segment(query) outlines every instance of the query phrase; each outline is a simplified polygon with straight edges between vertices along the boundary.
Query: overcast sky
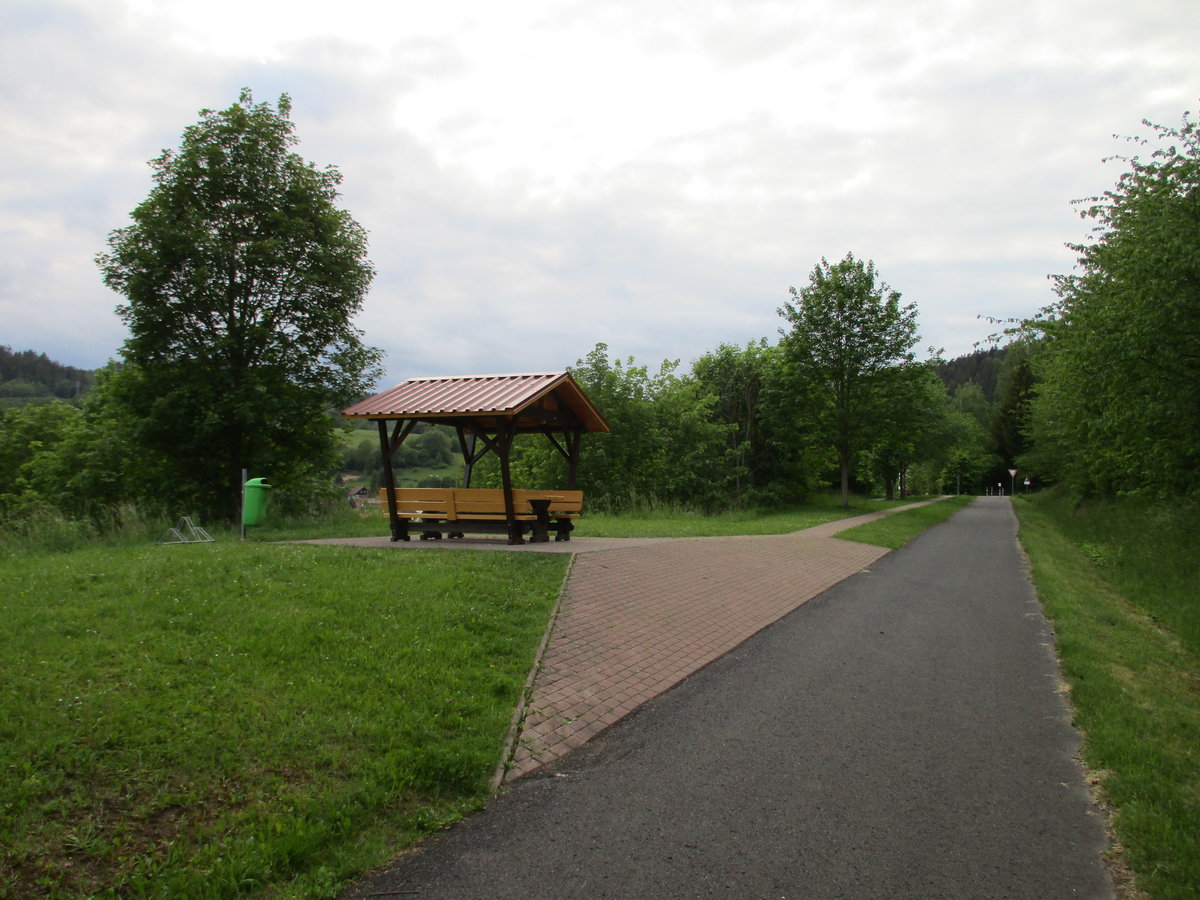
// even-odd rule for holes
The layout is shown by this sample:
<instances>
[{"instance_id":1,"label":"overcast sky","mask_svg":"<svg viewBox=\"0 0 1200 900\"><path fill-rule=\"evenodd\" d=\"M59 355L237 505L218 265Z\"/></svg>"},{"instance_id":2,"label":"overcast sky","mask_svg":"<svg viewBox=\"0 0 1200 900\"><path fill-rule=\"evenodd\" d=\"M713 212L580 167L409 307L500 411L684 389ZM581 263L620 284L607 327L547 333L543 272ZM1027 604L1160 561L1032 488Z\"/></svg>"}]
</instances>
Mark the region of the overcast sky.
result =
<instances>
[{"instance_id":1,"label":"overcast sky","mask_svg":"<svg viewBox=\"0 0 1200 900\"><path fill-rule=\"evenodd\" d=\"M0 0L0 344L41 351L66 364L91 368L117 357L125 332L93 259L151 188L149 160L177 142L202 108L226 109L246 86L262 101L290 94L301 156L343 171L342 203L369 231L377 276L358 325L387 354L385 386L410 376L560 370L601 343L654 369L664 360L691 361L721 344L779 337L777 309L823 257L873 259L883 279L919 307L922 342L961 356L995 329L978 316L1028 316L1053 299L1048 274L1070 271L1075 256L1064 246L1089 231L1070 202L1112 187L1122 168L1101 158L1127 149L1113 135L1143 135L1142 118L1175 126L1200 97L1200 4L1194 0L1013 0L1003 3L962 0L546 0L391 0Z\"/></svg>"}]
</instances>

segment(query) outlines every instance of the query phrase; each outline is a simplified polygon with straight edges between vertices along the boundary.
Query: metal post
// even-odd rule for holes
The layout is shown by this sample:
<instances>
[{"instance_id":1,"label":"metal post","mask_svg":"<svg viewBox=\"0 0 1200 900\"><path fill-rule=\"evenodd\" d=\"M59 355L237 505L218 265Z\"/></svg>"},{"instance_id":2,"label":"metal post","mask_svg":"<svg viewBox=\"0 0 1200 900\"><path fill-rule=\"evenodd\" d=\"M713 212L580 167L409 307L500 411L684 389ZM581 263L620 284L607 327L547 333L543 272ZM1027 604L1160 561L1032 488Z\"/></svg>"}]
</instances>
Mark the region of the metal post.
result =
<instances>
[{"instance_id":1,"label":"metal post","mask_svg":"<svg viewBox=\"0 0 1200 900\"><path fill-rule=\"evenodd\" d=\"M244 541L246 535L245 514L245 502L246 494L245 487L248 475L248 470L244 467L241 471L241 535L240 539Z\"/></svg>"}]
</instances>

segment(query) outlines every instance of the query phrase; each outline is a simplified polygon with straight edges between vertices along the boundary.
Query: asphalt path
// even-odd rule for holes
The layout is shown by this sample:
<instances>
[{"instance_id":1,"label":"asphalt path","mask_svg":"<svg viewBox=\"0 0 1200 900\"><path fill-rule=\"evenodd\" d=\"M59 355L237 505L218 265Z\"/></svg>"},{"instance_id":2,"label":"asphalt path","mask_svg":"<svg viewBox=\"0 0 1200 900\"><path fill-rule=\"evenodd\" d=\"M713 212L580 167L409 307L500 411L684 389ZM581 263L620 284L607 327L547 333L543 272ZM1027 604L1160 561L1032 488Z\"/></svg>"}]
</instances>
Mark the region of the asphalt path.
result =
<instances>
[{"instance_id":1,"label":"asphalt path","mask_svg":"<svg viewBox=\"0 0 1200 900\"><path fill-rule=\"evenodd\" d=\"M1053 653L1053 633L1034 596L1015 537L1016 523L1007 498L984 498L796 610L546 770L519 780L481 811L354 888L346 897L501 898L1020 898L1113 897L1101 855L1106 846L1102 817L1089 799Z\"/></svg>"}]
</instances>

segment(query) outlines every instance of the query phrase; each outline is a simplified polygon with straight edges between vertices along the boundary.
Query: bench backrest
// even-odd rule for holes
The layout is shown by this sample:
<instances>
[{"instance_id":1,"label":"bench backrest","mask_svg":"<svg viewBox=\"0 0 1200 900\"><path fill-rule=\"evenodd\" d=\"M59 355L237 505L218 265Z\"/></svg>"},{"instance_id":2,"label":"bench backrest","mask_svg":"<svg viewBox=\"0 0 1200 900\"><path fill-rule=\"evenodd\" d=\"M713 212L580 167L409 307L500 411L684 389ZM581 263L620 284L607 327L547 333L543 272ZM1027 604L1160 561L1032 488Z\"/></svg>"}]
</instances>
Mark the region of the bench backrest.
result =
<instances>
[{"instance_id":1,"label":"bench backrest","mask_svg":"<svg viewBox=\"0 0 1200 900\"><path fill-rule=\"evenodd\" d=\"M503 491L499 489L479 488L455 488L454 493L455 506L460 516L468 517L472 514L489 515L502 515L506 513ZM514 510L515 514L530 514L532 510L527 501L521 496L519 491L513 491Z\"/></svg>"},{"instance_id":2,"label":"bench backrest","mask_svg":"<svg viewBox=\"0 0 1200 900\"><path fill-rule=\"evenodd\" d=\"M459 517L468 518L472 515L504 516L506 512L503 491L497 488L398 488L395 493L398 513L409 515L423 512L431 518L442 518L453 520ZM514 511L516 515L532 515L531 499L547 499L551 501L548 509L551 517L558 515L580 515L583 503L583 492L578 490L548 491L514 489L513 494ZM388 501L387 490L382 487L379 491L380 502L386 515Z\"/></svg>"},{"instance_id":3,"label":"bench backrest","mask_svg":"<svg viewBox=\"0 0 1200 900\"><path fill-rule=\"evenodd\" d=\"M397 512L405 514L424 512L432 518L446 518L453 519L455 515L454 489L446 488L403 488L396 491ZM380 501L386 514L388 508L388 499L386 487L379 490Z\"/></svg>"}]
</instances>

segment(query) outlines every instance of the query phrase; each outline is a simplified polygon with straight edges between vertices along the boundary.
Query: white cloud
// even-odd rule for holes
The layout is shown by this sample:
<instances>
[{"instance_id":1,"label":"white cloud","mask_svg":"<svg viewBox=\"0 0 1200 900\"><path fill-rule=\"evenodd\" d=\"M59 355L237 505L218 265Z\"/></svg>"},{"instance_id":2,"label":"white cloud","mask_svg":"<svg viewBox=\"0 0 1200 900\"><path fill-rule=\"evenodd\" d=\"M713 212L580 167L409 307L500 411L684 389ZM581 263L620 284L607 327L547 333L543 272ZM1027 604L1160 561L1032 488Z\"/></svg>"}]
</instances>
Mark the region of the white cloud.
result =
<instances>
[{"instance_id":1,"label":"white cloud","mask_svg":"<svg viewBox=\"0 0 1200 900\"><path fill-rule=\"evenodd\" d=\"M1071 267L1065 244L1086 233L1069 201L1110 187L1120 170L1099 160L1118 149L1109 135L1136 132L1142 117L1174 124L1200 93L1200 60L1194 53L1200 6L1181 0L1135 9L1124 3L938 0L902 5L873 0L606 3L529 0L515 6L456 0L435 4L227 2L223 0L11 0L0 13L0 130L7 164L0 171L0 342L45 351L71 365L96 366L117 352L123 332L91 258L151 187L146 162L177 140L202 107L224 108L248 85L262 101L289 92L303 156L342 168L344 205L370 230L377 280L360 322L368 341L389 351L389 375L560 368L600 342L650 365L777 333L776 308L822 256L874 258L883 277L920 307L925 340L960 354L993 329L976 315L1028 315L1052 299L1045 275Z\"/></svg>"}]
</instances>

